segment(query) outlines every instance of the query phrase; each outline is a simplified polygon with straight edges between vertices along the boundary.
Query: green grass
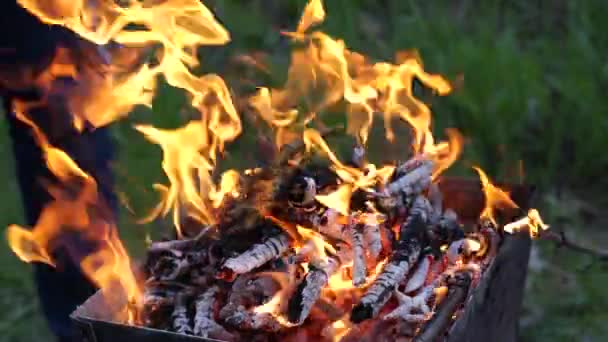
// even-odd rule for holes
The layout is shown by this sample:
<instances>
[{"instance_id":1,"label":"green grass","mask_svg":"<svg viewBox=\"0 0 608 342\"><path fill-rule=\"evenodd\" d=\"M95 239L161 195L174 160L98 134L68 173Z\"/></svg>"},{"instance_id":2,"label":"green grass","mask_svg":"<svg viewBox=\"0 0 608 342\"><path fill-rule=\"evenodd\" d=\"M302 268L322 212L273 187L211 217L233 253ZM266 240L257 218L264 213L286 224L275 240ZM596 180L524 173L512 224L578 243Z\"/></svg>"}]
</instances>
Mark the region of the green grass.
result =
<instances>
[{"instance_id":1,"label":"green grass","mask_svg":"<svg viewBox=\"0 0 608 342\"><path fill-rule=\"evenodd\" d=\"M432 99L435 131L440 132L447 127L458 127L468 137L463 159L453 172L471 174L469 165L480 164L493 178L512 179L519 159L524 162L526 181L540 186L541 207L550 223L590 243L606 245L606 233L598 228L608 221L605 213L587 207L605 208L606 200L608 160L605 151L608 145L608 102L605 98L608 81L608 23L605 19L608 3L600 0L578 1L478 1L332 0L326 2L328 18L322 29L336 37L341 37L353 49L379 59L391 59L397 50L417 48L428 70L456 79L464 75L464 83L449 97ZM607 335L605 309L607 305L605 265L598 265L583 257L540 243L540 257L544 266L532 273L526 295L522 335L527 340L542 341L596 339ZM158 200L150 185L164 180L160 167L161 151L131 129L131 123L145 122L164 127L176 127L185 121L180 113L186 110L184 95L179 91L163 85L151 111L137 110L127 121L117 124L113 129L120 148L120 157L115 166L121 196L134 212L122 211L120 229L134 255L141 255L144 236L159 234L159 226L141 226L134 223ZM249 51L266 51L270 57L272 74L260 77L260 85L281 86L288 63L288 50L279 44L279 29L293 28L305 1L256 0L252 1L209 1L234 38L229 46L203 50L205 69L225 75L229 85L236 85L241 75L226 62L230 56ZM17 261L6 247L0 251L0 304L0 341L47 341L48 333L39 313L29 267ZM0 224L23 223L8 137L3 133L0 137L0 158L5 161L0 173L5 182L1 184ZM252 135L246 135L229 149L228 162L235 165L251 142ZM528 319L533 312L538 319Z\"/></svg>"}]
</instances>

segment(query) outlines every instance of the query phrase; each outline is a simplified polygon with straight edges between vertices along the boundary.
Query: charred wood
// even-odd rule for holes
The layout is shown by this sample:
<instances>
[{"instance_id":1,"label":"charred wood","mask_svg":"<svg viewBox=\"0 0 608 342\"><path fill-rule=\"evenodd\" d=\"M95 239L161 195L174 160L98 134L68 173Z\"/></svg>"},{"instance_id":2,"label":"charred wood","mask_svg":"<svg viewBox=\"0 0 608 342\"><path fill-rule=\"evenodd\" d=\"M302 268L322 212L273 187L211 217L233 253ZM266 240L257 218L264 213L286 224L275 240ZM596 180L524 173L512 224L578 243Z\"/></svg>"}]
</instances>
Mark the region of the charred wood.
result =
<instances>
[{"instance_id":1,"label":"charred wood","mask_svg":"<svg viewBox=\"0 0 608 342\"><path fill-rule=\"evenodd\" d=\"M351 321L358 323L376 316L389 299L391 294L396 287L407 275L410 269L417 261L420 255L422 249L427 243L426 231L430 209L430 205L427 199L422 196L418 196L411 208L410 215L401 228L400 239L388 262L360 300L360 302L352 309L351 316Z\"/></svg>"},{"instance_id":2,"label":"charred wood","mask_svg":"<svg viewBox=\"0 0 608 342\"><path fill-rule=\"evenodd\" d=\"M429 321L423 326L418 334L413 340L417 342L436 341L441 338L446 331L453 320L453 317L458 308L465 302L471 281L470 274L466 273L460 273L453 279L449 281L448 294L446 298L440 303L435 313Z\"/></svg>"},{"instance_id":3,"label":"charred wood","mask_svg":"<svg viewBox=\"0 0 608 342\"><path fill-rule=\"evenodd\" d=\"M280 234L267 239L263 242L254 245L243 253L235 257L229 258L223 265L221 272L221 277L227 279L232 279L234 275L246 273L263 265L269 261L281 256L281 255L289 249L289 237L285 234Z\"/></svg>"}]
</instances>

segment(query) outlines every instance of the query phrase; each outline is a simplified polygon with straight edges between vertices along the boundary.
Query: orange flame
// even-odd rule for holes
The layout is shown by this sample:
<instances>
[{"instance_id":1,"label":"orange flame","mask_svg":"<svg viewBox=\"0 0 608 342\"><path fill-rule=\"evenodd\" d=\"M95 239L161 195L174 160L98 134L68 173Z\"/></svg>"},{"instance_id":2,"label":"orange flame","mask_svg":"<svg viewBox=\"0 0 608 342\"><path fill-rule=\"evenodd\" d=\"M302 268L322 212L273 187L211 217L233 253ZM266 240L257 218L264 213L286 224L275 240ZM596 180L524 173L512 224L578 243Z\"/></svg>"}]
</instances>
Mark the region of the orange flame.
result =
<instances>
[{"instance_id":1,"label":"orange flame","mask_svg":"<svg viewBox=\"0 0 608 342\"><path fill-rule=\"evenodd\" d=\"M350 199L353 192L358 189L371 190L374 185L385 183L389 178L393 172L394 166L387 165L377 170L374 164L367 164L363 170L345 165L337 158L318 131L313 129L306 129L303 133L303 140L308 151L315 148L325 153L332 163L332 167L334 171L344 182L337 190L327 195L317 195L315 198L321 203L330 208L332 208L344 215L348 215L350 204Z\"/></svg>"},{"instance_id":2,"label":"orange flame","mask_svg":"<svg viewBox=\"0 0 608 342\"><path fill-rule=\"evenodd\" d=\"M212 174L215 167L217 150L222 148L225 139L232 138L235 131L229 127L220 129L216 124L210 125L202 121L195 120L190 122L185 126L174 130L165 130L146 125L139 125L134 128L143 133L149 140L161 146L164 155L162 167L170 182L169 188L157 185L165 195L156 208L141 222L146 222L153 219L159 215L165 215L173 208L174 222L179 234L181 234L180 225L182 211L204 223L214 223L215 219L212 212L212 208L217 208L228 193L236 196L239 176L236 171L230 170L223 174L219 188L214 185ZM211 121L219 122L224 119L213 117ZM222 112L214 112L213 115L218 115Z\"/></svg>"},{"instance_id":3,"label":"orange flame","mask_svg":"<svg viewBox=\"0 0 608 342\"><path fill-rule=\"evenodd\" d=\"M452 88L449 82L441 76L426 73L416 53L399 53L395 64L384 62L371 64L362 56L347 49L343 41L334 39L317 30L308 34L304 33L309 27L324 20L325 14L321 0L311 0L307 6L301 19L296 33L289 33L293 38L304 43L304 47L293 51L286 84L282 89L261 89L258 95L253 100L260 115L270 122L285 122L279 118L287 113L292 121L297 114L297 107L303 100L307 107L307 114L304 119L305 123L317 114L339 101L345 101L349 106L349 132L365 143L373 120L373 113L384 113L387 139L394 140L394 134L391 124L391 118L397 117L407 122L414 129L414 147L416 152L425 152L425 147L433 145L430 131L431 113L428 106L413 96L413 82L415 78L441 95L448 94ZM260 97L264 97L266 105L270 104L274 110L262 111L259 105ZM268 115L278 115L276 120L268 120ZM285 129L280 125L275 123L276 128Z\"/></svg>"},{"instance_id":4,"label":"orange flame","mask_svg":"<svg viewBox=\"0 0 608 342\"><path fill-rule=\"evenodd\" d=\"M530 209L525 217L518 220L505 225L504 230L509 233L514 233L520 231L525 228L528 228L531 238L538 237L540 231L549 229L549 225L545 224L542 219L539 213L536 209Z\"/></svg>"},{"instance_id":5,"label":"orange flame","mask_svg":"<svg viewBox=\"0 0 608 342\"><path fill-rule=\"evenodd\" d=\"M32 125L35 136L43 151L48 168L62 183L60 187L49 185L48 189L54 200L44 208L32 230L16 225L9 226L7 230L7 240L14 253L24 262L42 262L54 266L53 253L57 247L66 247L71 256L79 260L84 273L98 286L103 289L116 289L116 286L125 291L131 301L138 302L139 290L129 257L117 234L113 219L100 200L95 180L85 172L64 152L50 145L46 138L34 124L22 114L17 113L21 120ZM69 232L76 232L80 241L88 241L95 246L95 250L83 257L77 256L83 251L73 250L74 245L66 245L64 241L69 236ZM76 194L69 191L76 188Z\"/></svg>"},{"instance_id":6,"label":"orange flame","mask_svg":"<svg viewBox=\"0 0 608 342\"><path fill-rule=\"evenodd\" d=\"M333 246L324 239L322 235L315 231L298 225L297 227L297 231L304 240L305 241L309 241L313 243L314 249L313 253L315 258L325 259L327 256L326 250L333 254L337 253Z\"/></svg>"},{"instance_id":7,"label":"orange flame","mask_svg":"<svg viewBox=\"0 0 608 342\"><path fill-rule=\"evenodd\" d=\"M84 72L79 75L80 82L88 85L89 90L77 93L70 102L70 108L75 115L87 120L95 126L105 125L125 115L137 104L150 105L152 100L158 76L163 75L170 85L186 90L192 97L192 105L199 107L208 92L209 76L197 77L188 70L200 64L195 52L198 46L225 44L230 40L229 34L215 19L212 13L198 0L170 0L161 2L143 1L126 1L124 7L112 1L58 0L54 1L38 0L18 0L19 4L35 15L45 23L64 26L86 39L98 45L104 45L112 41L119 43L128 48L138 48L159 45L161 53L156 54L157 61L144 64L138 67L135 72L127 73L113 65L102 72ZM223 96L221 100L229 114L236 117L230 101ZM218 93L229 94L223 83L217 85L224 88ZM123 52L119 51L115 55L119 55Z\"/></svg>"},{"instance_id":8,"label":"orange flame","mask_svg":"<svg viewBox=\"0 0 608 342\"><path fill-rule=\"evenodd\" d=\"M518 207L510 197L508 193L492 184L485 173L478 167L473 167L479 175L485 197L485 206L480 216L482 218L489 219L492 223L496 225L495 215L497 209L513 209Z\"/></svg>"}]
</instances>

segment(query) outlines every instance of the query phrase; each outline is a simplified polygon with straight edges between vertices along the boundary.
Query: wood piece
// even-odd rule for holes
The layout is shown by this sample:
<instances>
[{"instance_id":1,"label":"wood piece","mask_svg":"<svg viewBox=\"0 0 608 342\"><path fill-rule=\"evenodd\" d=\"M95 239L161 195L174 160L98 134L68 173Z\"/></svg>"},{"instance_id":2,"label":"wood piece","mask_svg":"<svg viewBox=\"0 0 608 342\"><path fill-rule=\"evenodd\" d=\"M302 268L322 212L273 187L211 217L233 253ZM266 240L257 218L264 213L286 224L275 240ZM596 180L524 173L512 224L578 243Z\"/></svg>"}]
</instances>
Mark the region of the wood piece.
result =
<instances>
[{"instance_id":1,"label":"wood piece","mask_svg":"<svg viewBox=\"0 0 608 342\"><path fill-rule=\"evenodd\" d=\"M405 195L407 197L415 195L421 192L430 186L431 182L431 176L434 168L434 164L432 160L422 160L417 166L387 185L384 191L384 195L391 196L401 194Z\"/></svg>"},{"instance_id":2,"label":"wood piece","mask_svg":"<svg viewBox=\"0 0 608 342\"><path fill-rule=\"evenodd\" d=\"M351 242L353 253L353 261L352 282L354 286L359 287L365 285L366 281L367 271L366 258L364 244L364 232L363 232L365 225L361 223L357 223L352 225L351 226Z\"/></svg>"},{"instance_id":3,"label":"wood piece","mask_svg":"<svg viewBox=\"0 0 608 342\"><path fill-rule=\"evenodd\" d=\"M206 338L208 337L226 340L232 340L233 336L229 333L219 324L214 320L214 310L217 300L217 296L219 293L219 288L214 285L209 288L196 299L195 304L195 311L193 333L194 335Z\"/></svg>"},{"instance_id":4,"label":"wood piece","mask_svg":"<svg viewBox=\"0 0 608 342\"><path fill-rule=\"evenodd\" d=\"M289 237L285 234L280 234L264 240L262 243L255 244L243 253L235 257L228 259L223 265L221 273L225 274L229 273L234 274L241 274L246 273L261 266L270 261L282 255L289 247ZM227 278L231 278L229 275Z\"/></svg>"},{"instance_id":5,"label":"wood piece","mask_svg":"<svg viewBox=\"0 0 608 342\"><path fill-rule=\"evenodd\" d=\"M411 323L418 323L426 320L431 316L431 311L427 303L432 295L435 287L434 285L427 286L414 296L409 296L396 290L394 294L400 305L382 318L385 320L399 319Z\"/></svg>"},{"instance_id":6,"label":"wood piece","mask_svg":"<svg viewBox=\"0 0 608 342\"><path fill-rule=\"evenodd\" d=\"M288 303L288 321L294 324L302 324L309 314L311 309L318 299L323 288L327 285L329 278L340 266L340 260L336 257L329 257L321 263L311 263L309 271L306 275L303 280L298 286L294 294L290 299Z\"/></svg>"},{"instance_id":7,"label":"wood piece","mask_svg":"<svg viewBox=\"0 0 608 342\"><path fill-rule=\"evenodd\" d=\"M466 300L469 289L471 279L468 273L459 273L449 286L448 295L440 304L432 318L423 326L418 334L413 341L416 342L430 342L439 340L452 322L454 314L458 308ZM478 340L470 340L474 342Z\"/></svg>"},{"instance_id":8,"label":"wood piece","mask_svg":"<svg viewBox=\"0 0 608 342\"><path fill-rule=\"evenodd\" d=\"M181 334L192 334L192 329L190 321L187 314L186 298L183 294L178 294L173 312L171 316L172 322L172 327L174 332Z\"/></svg>"},{"instance_id":9,"label":"wood piece","mask_svg":"<svg viewBox=\"0 0 608 342\"><path fill-rule=\"evenodd\" d=\"M404 293L410 293L417 290L424 285L430 270L430 267L434 259L434 258L431 254L427 254L418 264L416 269L410 278L409 278L404 290Z\"/></svg>"},{"instance_id":10,"label":"wood piece","mask_svg":"<svg viewBox=\"0 0 608 342\"><path fill-rule=\"evenodd\" d=\"M376 260L380 254L382 250L382 239L380 229L380 225L376 216L378 215L366 215L365 221L364 232L364 236L365 244L367 248L367 252L372 259Z\"/></svg>"},{"instance_id":11,"label":"wood piece","mask_svg":"<svg viewBox=\"0 0 608 342\"><path fill-rule=\"evenodd\" d=\"M352 309L351 316L351 321L358 323L376 316L389 299L392 292L395 288L407 275L411 267L416 263L425 244L426 231L428 220L428 215L431 209L430 204L424 196L418 196L414 202L410 211L410 215L406 221L402 226L399 243L391 255L389 260L384 266L380 273L370 286L357 305Z\"/></svg>"}]
</instances>

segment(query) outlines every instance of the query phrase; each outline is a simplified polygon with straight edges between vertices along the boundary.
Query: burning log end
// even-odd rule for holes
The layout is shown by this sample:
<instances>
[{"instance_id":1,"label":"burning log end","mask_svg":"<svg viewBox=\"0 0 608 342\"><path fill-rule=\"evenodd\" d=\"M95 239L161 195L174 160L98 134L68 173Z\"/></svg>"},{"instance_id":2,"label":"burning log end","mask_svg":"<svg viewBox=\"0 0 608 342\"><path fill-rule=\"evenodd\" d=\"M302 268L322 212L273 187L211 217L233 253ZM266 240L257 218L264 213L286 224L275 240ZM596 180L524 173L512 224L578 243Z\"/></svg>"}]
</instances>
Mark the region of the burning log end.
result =
<instances>
[{"instance_id":1,"label":"burning log end","mask_svg":"<svg viewBox=\"0 0 608 342\"><path fill-rule=\"evenodd\" d=\"M390 298L391 293L396 287L407 275L410 269L417 261L423 248L428 244L427 237L427 224L430 211L432 210L429 201L423 196L418 196L412 205L408 219L401 226L399 240L394 250L387 263L356 306L352 309L351 316L351 321L355 323L359 323L365 320L375 317Z\"/></svg>"},{"instance_id":2,"label":"burning log end","mask_svg":"<svg viewBox=\"0 0 608 342\"><path fill-rule=\"evenodd\" d=\"M289 300L288 305L287 317L289 322L297 325L302 324L309 314L313 306L318 299L322 290L327 285L330 275L339 267L339 261L330 256L324 265L318 266L311 264L310 269L302 281L298 286L294 294Z\"/></svg>"}]
</instances>

